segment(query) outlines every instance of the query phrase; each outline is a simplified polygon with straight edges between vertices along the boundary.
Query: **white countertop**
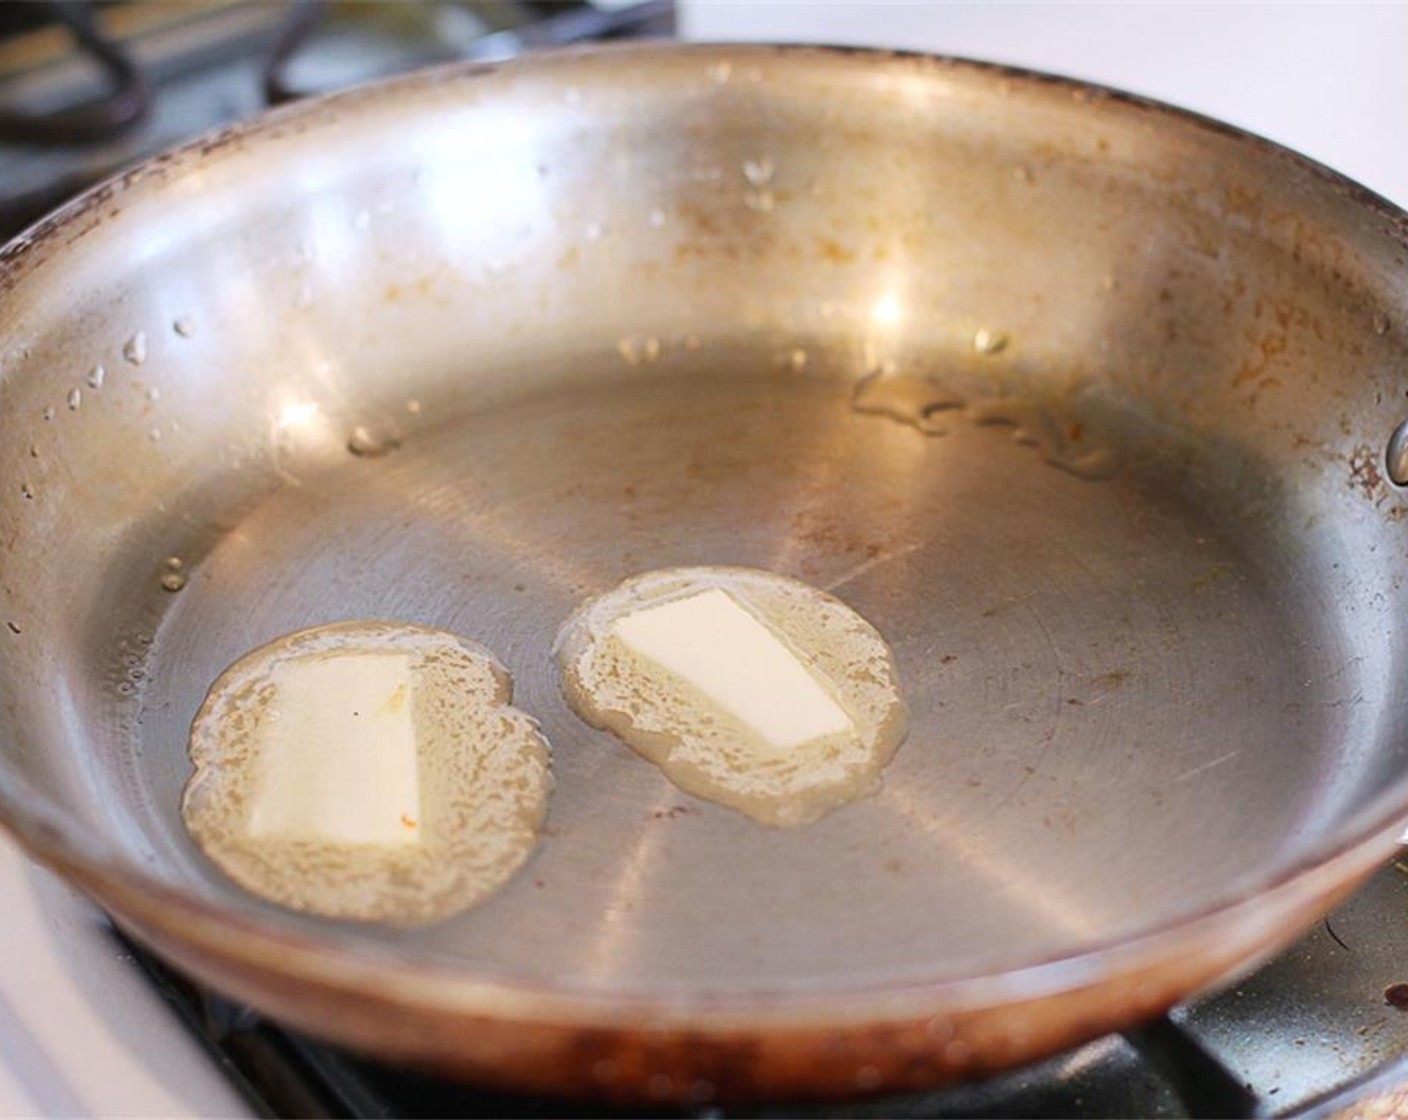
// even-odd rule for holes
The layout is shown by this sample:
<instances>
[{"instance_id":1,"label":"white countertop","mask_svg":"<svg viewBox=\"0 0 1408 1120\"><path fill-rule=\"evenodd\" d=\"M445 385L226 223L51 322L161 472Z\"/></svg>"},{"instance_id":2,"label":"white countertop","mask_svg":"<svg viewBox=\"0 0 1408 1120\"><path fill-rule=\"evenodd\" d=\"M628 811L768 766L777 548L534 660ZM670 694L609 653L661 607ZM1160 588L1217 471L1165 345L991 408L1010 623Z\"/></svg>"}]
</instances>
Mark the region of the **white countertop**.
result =
<instances>
[{"instance_id":1,"label":"white countertop","mask_svg":"<svg viewBox=\"0 0 1408 1120\"><path fill-rule=\"evenodd\" d=\"M691 38L802 40L915 48L964 55L1084 77L1201 110L1300 149L1403 205L1408 200L1408 4L1364 5L1067 4L787 2L681 1L682 31ZM0 839L0 1115L249 1116L249 1110L109 937L94 909Z\"/></svg>"}]
</instances>

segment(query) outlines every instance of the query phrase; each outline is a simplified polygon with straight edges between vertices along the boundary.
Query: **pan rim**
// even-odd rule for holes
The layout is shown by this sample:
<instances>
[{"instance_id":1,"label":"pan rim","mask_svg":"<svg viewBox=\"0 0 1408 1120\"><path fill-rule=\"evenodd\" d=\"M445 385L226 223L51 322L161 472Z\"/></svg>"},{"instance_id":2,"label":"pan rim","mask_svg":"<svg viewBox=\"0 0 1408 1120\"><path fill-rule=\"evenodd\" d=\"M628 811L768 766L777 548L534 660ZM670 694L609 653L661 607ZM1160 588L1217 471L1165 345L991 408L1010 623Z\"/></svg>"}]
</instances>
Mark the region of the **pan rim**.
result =
<instances>
[{"instance_id":1,"label":"pan rim","mask_svg":"<svg viewBox=\"0 0 1408 1120\"><path fill-rule=\"evenodd\" d=\"M77 882L126 920L201 947L221 959L341 988L384 989L415 983L414 1001L435 1003L455 1013L542 1022L628 1023L639 1028L643 1012L660 1023L702 1029L785 1025L789 1022L897 1020L919 1009L993 1003L996 989L1011 1003L1099 984L1175 959L1200 939L1255 919L1257 907L1319 906L1391 854L1395 839L1408 821L1408 776L1381 792L1328 847L1306 852L1267 872L1229 883L1223 894L1177 918L1018 967L807 993L795 991L613 993L521 979L487 977L462 967L415 959L357 936L309 936L181 891L111 851L101 839L31 790L26 779L0 758L0 823L30 856ZM1073 78L967 58L882 49L794 44L604 44L549 52L506 62L453 63L290 105L198 137L92 187L0 248L0 297L103 218L100 212L150 183L186 171L226 146L259 140L373 100L389 91L408 92L451 78L551 70L597 56L632 54L754 64L771 58L853 60L859 65L916 66L1073 95L1236 142L1279 167L1311 175L1326 189L1380 218L1400 244L1408 247L1408 212L1338 172L1257 134L1163 102ZM1296 932L1277 929L1259 935L1241 957L1261 946Z\"/></svg>"}]
</instances>

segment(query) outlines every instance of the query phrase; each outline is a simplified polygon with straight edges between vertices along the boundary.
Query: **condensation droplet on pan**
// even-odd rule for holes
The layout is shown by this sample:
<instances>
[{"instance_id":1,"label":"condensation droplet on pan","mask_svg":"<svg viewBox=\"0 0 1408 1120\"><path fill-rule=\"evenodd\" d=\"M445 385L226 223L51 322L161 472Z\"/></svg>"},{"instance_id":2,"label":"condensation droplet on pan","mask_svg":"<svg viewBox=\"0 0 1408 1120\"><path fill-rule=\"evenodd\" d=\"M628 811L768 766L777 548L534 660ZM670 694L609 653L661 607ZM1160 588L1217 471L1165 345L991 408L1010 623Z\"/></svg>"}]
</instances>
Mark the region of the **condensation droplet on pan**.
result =
<instances>
[{"instance_id":1,"label":"condensation droplet on pan","mask_svg":"<svg viewBox=\"0 0 1408 1120\"><path fill-rule=\"evenodd\" d=\"M160 580L160 584L163 590L172 593L180 592L188 584L187 576L182 572L170 571L163 574Z\"/></svg>"},{"instance_id":2,"label":"condensation droplet on pan","mask_svg":"<svg viewBox=\"0 0 1408 1120\"><path fill-rule=\"evenodd\" d=\"M1396 427L1388 442L1386 454L1386 473L1391 482L1398 486L1408 486L1408 420L1404 420Z\"/></svg>"},{"instance_id":3,"label":"condensation droplet on pan","mask_svg":"<svg viewBox=\"0 0 1408 1120\"><path fill-rule=\"evenodd\" d=\"M51 421L55 418L56 412L53 406L45 406L42 412L42 416L45 421Z\"/></svg>"},{"instance_id":4,"label":"condensation droplet on pan","mask_svg":"<svg viewBox=\"0 0 1408 1120\"><path fill-rule=\"evenodd\" d=\"M585 228L584 234L587 241L594 242L600 240L604 233L604 228L600 223L594 222L590 222Z\"/></svg>"},{"instance_id":5,"label":"condensation droplet on pan","mask_svg":"<svg viewBox=\"0 0 1408 1120\"><path fill-rule=\"evenodd\" d=\"M160 442L162 435L160 428L155 427L149 430L148 436L149 440L154 443Z\"/></svg>"},{"instance_id":6,"label":"condensation droplet on pan","mask_svg":"<svg viewBox=\"0 0 1408 1120\"><path fill-rule=\"evenodd\" d=\"M746 180L755 187L761 187L772 181L775 171L775 166L770 157L764 156L757 159L745 160L742 165L742 171Z\"/></svg>"},{"instance_id":7,"label":"condensation droplet on pan","mask_svg":"<svg viewBox=\"0 0 1408 1120\"><path fill-rule=\"evenodd\" d=\"M1010 339L1006 332L984 328L980 328L973 335L972 344L975 351L981 354L992 355L999 353L1008 346Z\"/></svg>"},{"instance_id":8,"label":"condensation droplet on pan","mask_svg":"<svg viewBox=\"0 0 1408 1120\"><path fill-rule=\"evenodd\" d=\"M35 496L35 491L28 481L21 483L20 492L23 498L27 500L33 500Z\"/></svg>"},{"instance_id":9,"label":"condensation droplet on pan","mask_svg":"<svg viewBox=\"0 0 1408 1120\"><path fill-rule=\"evenodd\" d=\"M130 364L140 366L147 358L147 337L145 331L138 330L124 344L122 350L122 356Z\"/></svg>"},{"instance_id":10,"label":"condensation droplet on pan","mask_svg":"<svg viewBox=\"0 0 1408 1120\"><path fill-rule=\"evenodd\" d=\"M92 369L87 376L86 381L89 387L95 390L100 390L104 385L106 373L104 365L96 364Z\"/></svg>"},{"instance_id":11,"label":"condensation droplet on pan","mask_svg":"<svg viewBox=\"0 0 1408 1120\"><path fill-rule=\"evenodd\" d=\"M363 425L357 425L349 434L346 446L349 452L355 456L363 458L375 458L384 456L400 447L399 440L391 436L379 436Z\"/></svg>"},{"instance_id":12,"label":"condensation droplet on pan","mask_svg":"<svg viewBox=\"0 0 1408 1120\"><path fill-rule=\"evenodd\" d=\"M184 565L182 558L174 554L167 557L165 561L165 567L170 571L180 571Z\"/></svg>"},{"instance_id":13,"label":"condensation droplet on pan","mask_svg":"<svg viewBox=\"0 0 1408 1120\"><path fill-rule=\"evenodd\" d=\"M152 402L158 402L161 398L160 388L154 385L149 387L146 394L147 399Z\"/></svg>"},{"instance_id":14,"label":"condensation droplet on pan","mask_svg":"<svg viewBox=\"0 0 1408 1120\"><path fill-rule=\"evenodd\" d=\"M135 687L130 681L124 680L117 684L117 691L123 695L130 695L135 691Z\"/></svg>"},{"instance_id":15,"label":"condensation droplet on pan","mask_svg":"<svg viewBox=\"0 0 1408 1120\"><path fill-rule=\"evenodd\" d=\"M173 330L179 336L183 338L190 338L195 334L196 328L194 319L188 315L182 315L173 322Z\"/></svg>"},{"instance_id":16,"label":"condensation droplet on pan","mask_svg":"<svg viewBox=\"0 0 1408 1120\"><path fill-rule=\"evenodd\" d=\"M82 399L81 389L74 387L68 394L66 400L67 406L70 411L76 411L81 407Z\"/></svg>"},{"instance_id":17,"label":"condensation droplet on pan","mask_svg":"<svg viewBox=\"0 0 1408 1120\"><path fill-rule=\"evenodd\" d=\"M1391 322L1388 316L1381 312L1375 314L1372 320L1372 326L1375 334L1382 336L1387 334L1391 328Z\"/></svg>"},{"instance_id":18,"label":"condensation droplet on pan","mask_svg":"<svg viewBox=\"0 0 1408 1120\"><path fill-rule=\"evenodd\" d=\"M651 210L648 219L650 225L654 228L661 228L665 225L666 219L665 211L658 207Z\"/></svg>"}]
</instances>

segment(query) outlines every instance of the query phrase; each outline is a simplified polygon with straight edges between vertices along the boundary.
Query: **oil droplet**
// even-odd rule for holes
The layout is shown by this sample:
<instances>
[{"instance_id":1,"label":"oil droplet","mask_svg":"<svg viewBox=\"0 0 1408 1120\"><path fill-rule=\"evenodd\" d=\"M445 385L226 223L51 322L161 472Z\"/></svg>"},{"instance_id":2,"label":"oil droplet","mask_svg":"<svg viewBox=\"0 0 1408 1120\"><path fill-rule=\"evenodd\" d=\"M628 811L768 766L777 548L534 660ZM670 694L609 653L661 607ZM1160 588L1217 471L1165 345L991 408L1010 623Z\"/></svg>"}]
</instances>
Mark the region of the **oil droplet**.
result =
<instances>
[{"instance_id":1,"label":"oil droplet","mask_svg":"<svg viewBox=\"0 0 1408 1120\"><path fill-rule=\"evenodd\" d=\"M972 344L975 351L982 354L993 355L1001 352L1006 348L1010 340L1008 335L1004 331L981 328L974 333Z\"/></svg>"},{"instance_id":2,"label":"oil droplet","mask_svg":"<svg viewBox=\"0 0 1408 1120\"><path fill-rule=\"evenodd\" d=\"M714 84L721 86L727 83L730 79L732 68L731 62L727 60L722 60L708 67L707 75Z\"/></svg>"},{"instance_id":3,"label":"oil droplet","mask_svg":"<svg viewBox=\"0 0 1408 1120\"><path fill-rule=\"evenodd\" d=\"M182 590L187 584L187 578L184 573L176 572L168 572L162 575L160 582L162 589L170 593L176 593Z\"/></svg>"},{"instance_id":4,"label":"oil droplet","mask_svg":"<svg viewBox=\"0 0 1408 1120\"><path fill-rule=\"evenodd\" d=\"M626 362L631 365L639 365L641 358L635 340L630 338L623 337L617 341L617 351Z\"/></svg>"},{"instance_id":5,"label":"oil droplet","mask_svg":"<svg viewBox=\"0 0 1408 1120\"><path fill-rule=\"evenodd\" d=\"M742 166L743 175L749 183L755 186L763 186L770 182L774 176L775 166L771 158L764 156L758 159L745 160Z\"/></svg>"},{"instance_id":6,"label":"oil droplet","mask_svg":"<svg viewBox=\"0 0 1408 1120\"><path fill-rule=\"evenodd\" d=\"M1373 317L1372 326L1375 334L1382 336L1387 334L1392 326L1389 317L1383 313L1378 313Z\"/></svg>"},{"instance_id":7,"label":"oil droplet","mask_svg":"<svg viewBox=\"0 0 1408 1120\"><path fill-rule=\"evenodd\" d=\"M808 360L807 352L801 348L793 348L787 355L787 364L788 368L795 372L800 372L805 368Z\"/></svg>"},{"instance_id":8,"label":"oil droplet","mask_svg":"<svg viewBox=\"0 0 1408 1120\"><path fill-rule=\"evenodd\" d=\"M1404 420L1393 432L1388 443L1386 458L1386 474L1396 486L1408 486L1408 420Z\"/></svg>"},{"instance_id":9,"label":"oil droplet","mask_svg":"<svg viewBox=\"0 0 1408 1120\"><path fill-rule=\"evenodd\" d=\"M421 404L418 399L412 398L407 400L404 407L407 413L413 415L418 415L421 411Z\"/></svg>"},{"instance_id":10,"label":"oil droplet","mask_svg":"<svg viewBox=\"0 0 1408 1120\"><path fill-rule=\"evenodd\" d=\"M29 500L34 500L35 492L31 485L26 481L21 484L20 492L24 499Z\"/></svg>"},{"instance_id":11,"label":"oil droplet","mask_svg":"<svg viewBox=\"0 0 1408 1120\"><path fill-rule=\"evenodd\" d=\"M67 398L67 405L70 411L77 411L81 406L82 399L81 390L76 387L69 391Z\"/></svg>"},{"instance_id":12,"label":"oil droplet","mask_svg":"<svg viewBox=\"0 0 1408 1120\"><path fill-rule=\"evenodd\" d=\"M138 330L127 340L122 349L122 357L132 365L140 366L146 360L147 352L147 337L145 332Z\"/></svg>"},{"instance_id":13,"label":"oil droplet","mask_svg":"<svg viewBox=\"0 0 1408 1120\"><path fill-rule=\"evenodd\" d=\"M659 208L653 208L650 213L648 220L650 225L654 228L662 228L665 224L666 216L663 210Z\"/></svg>"},{"instance_id":14,"label":"oil droplet","mask_svg":"<svg viewBox=\"0 0 1408 1120\"><path fill-rule=\"evenodd\" d=\"M176 334L183 338L191 338L195 333L196 329L194 319L188 315L182 315L175 320L173 324L173 329Z\"/></svg>"},{"instance_id":15,"label":"oil droplet","mask_svg":"<svg viewBox=\"0 0 1408 1120\"><path fill-rule=\"evenodd\" d=\"M129 695L134 692L134 686L130 681L124 680L117 684L117 690L120 694Z\"/></svg>"},{"instance_id":16,"label":"oil droplet","mask_svg":"<svg viewBox=\"0 0 1408 1120\"><path fill-rule=\"evenodd\" d=\"M379 437L366 427L358 424L350 433L347 442L347 450L355 456L363 458L375 458L384 456L397 449L400 445L398 440L390 436Z\"/></svg>"},{"instance_id":17,"label":"oil droplet","mask_svg":"<svg viewBox=\"0 0 1408 1120\"><path fill-rule=\"evenodd\" d=\"M1077 477L1087 479L1104 479L1114 474L1118 466L1116 455L1107 448L1086 443L1079 425L1065 425L1044 408L1027 402L1004 399L968 402L965 413L972 422L979 425L999 425L1013 427L1013 442L1034 448L1046 463Z\"/></svg>"},{"instance_id":18,"label":"oil droplet","mask_svg":"<svg viewBox=\"0 0 1408 1120\"><path fill-rule=\"evenodd\" d=\"M852 400L852 407L857 413L884 416L911 426L928 435L945 435L948 428L934 417L939 412L960 407L964 400L945 386L924 378L895 376L886 370L878 370L857 383Z\"/></svg>"},{"instance_id":19,"label":"oil droplet","mask_svg":"<svg viewBox=\"0 0 1408 1120\"><path fill-rule=\"evenodd\" d=\"M766 213L772 212L775 206L775 198L770 190L751 190L744 193L744 203L749 209L757 212Z\"/></svg>"},{"instance_id":20,"label":"oil droplet","mask_svg":"<svg viewBox=\"0 0 1408 1120\"><path fill-rule=\"evenodd\" d=\"M166 568L170 571L180 571L183 567L183 562L182 558L176 555L171 555L166 558L165 563Z\"/></svg>"},{"instance_id":21,"label":"oil droplet","mask_svg":"<svg viewBox=\"0 0 1408 1120\"><path fill-rule=\"evenodd\" d=\"M86 381L89 387L95 390L101 389L105 380L106 372L103 365L99 364L94 366L87 376Z\"/></svg>"},{"instance_id":22,"label":"oil droplet","mask_svg":"<svg viewBox=\"0 0 1408 1120\"><path fill-rule=\"evenodd\" d=\"M52 421L56 414L55 410L53 406L46 406L43 410L42 414L44 421Z\"/></svg>"},{"instance_id":23,"label":"oil droplet","mask_svg":"<svg viewBox=\"0 0 1408 1120\"><path fill-rule=\"evenodd\" d=\"M152 402L160 401L161 395L160 388L154 385L149 387L146 394L147 399Z\"/></svg>"}]
</instances>

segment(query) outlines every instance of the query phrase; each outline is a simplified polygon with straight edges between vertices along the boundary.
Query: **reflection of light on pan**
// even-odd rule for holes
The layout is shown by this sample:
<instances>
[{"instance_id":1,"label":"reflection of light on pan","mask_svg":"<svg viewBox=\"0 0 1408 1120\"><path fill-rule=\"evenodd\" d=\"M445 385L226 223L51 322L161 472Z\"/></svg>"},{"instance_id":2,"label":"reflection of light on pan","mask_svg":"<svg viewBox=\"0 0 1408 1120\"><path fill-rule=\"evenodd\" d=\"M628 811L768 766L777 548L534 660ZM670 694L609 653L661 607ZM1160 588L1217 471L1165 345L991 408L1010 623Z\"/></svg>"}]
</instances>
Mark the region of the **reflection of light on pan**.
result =
<instances>
[{"instance_id":1,"label":"reflection of light on pan","mask_svg":"<svg viewBox=\"0 0 1408 1120\"><path fill-rule=\"evenodd\" d=\"M871 320L878 326L888 327L898 325L903 316L903 309L898 295L894 292L888 292L876 300L871 310Z\"/></svg>"},{"instance_id":2,"label":"reflection of light on pan","mask_svg":"<svg viewBox=\"0 0 1408 1120\"><path fill-rule=\"evenodd\" d=\"M1036 873L1029 873L1019 856L1002 856L976 840L971 827L961 822L946 819L938 805L919 801L895 783L887 783L879 796L893 802L905 819L933 840L940 849L951 852L990 883L1019 908L1078 937L1092 939L1108 934L1108 927L1099 920L1099 915L1087 911L1078 900L1054 890Z\"/></svg>"},{"instance_id":3,"label":"reflection of light on pan","mask_svg":"<svg viewBox=\"0 0 1408 1120\"><path fill-rule=\"evenodd\" d=\"M293 400L282 406L279 410L276 425L278 430L283 431L291 428L298 429L304 429L311 422L317 418L319 411L317 404L311 401L301 400Z\"/></svg>"},{"instance_id":4,"label":"reflection of light on pan","mask_svg":"<svg viewBox=\"0 0 1408 1120\"><path fill-rule=\"evenodd\" d=\"M608 900L602 911L592 942L586 953L586 974L603 986L629 971L635 957L632 941L641 928L635 912L640 902L642 887L658 862L663 842L671 830L657 826L659 819L681 800L678 791L668 786L646 816L646 823L634 841L622 854L615 880L604 892Z\"/></svg>"}]
</instances>

